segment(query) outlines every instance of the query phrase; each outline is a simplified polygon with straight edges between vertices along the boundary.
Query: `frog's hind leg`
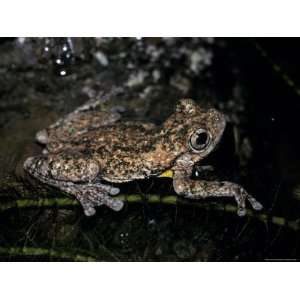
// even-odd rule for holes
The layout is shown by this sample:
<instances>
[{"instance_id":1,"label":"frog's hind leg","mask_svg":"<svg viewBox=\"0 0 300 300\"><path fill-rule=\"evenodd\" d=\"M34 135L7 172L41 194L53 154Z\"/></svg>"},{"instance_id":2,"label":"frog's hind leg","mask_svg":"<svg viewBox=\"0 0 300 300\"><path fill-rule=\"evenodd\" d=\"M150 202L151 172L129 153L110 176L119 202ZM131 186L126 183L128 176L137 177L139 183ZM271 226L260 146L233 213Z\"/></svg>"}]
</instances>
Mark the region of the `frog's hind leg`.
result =
<instances>
[{"instance_id":1,"label":"frog's hind leg","mask_svg":"<svg viewBox=\"0 0 300 300\"><path fill-rule=\"evenodd\" d=\"M92 99L80 106L75 110L48 127L47 129L40 130L36 135L37 142L47 146L52 153L51 143L60 141L61 142L69 141L74 137L82 134L90 130L113 124L114 123L121 119L121 114L124 110L124 108L119 106L117 107L108 107L109 98L120 92L116 87L115 92L113 92L103 95L101 99Z\"/></svg>"},{"instance_id":2,"label":"frog's hind leg","mask_svg":"<svg viewBox=\"0 0 300 300\"><path fill-rule=\"evenodd\" d=\"M99 172L99 168L96 162L92 160L87 160L74 156L61 158L54 156L55 157L38 156L28 158L24 163L25 170L34 177L41 181L73 196L80 202L84 210L84 213L88 216L95 214L95 207L98 206L105 205L116 211L122 209L123 205L123 201L110 197L119 194L119 188L104 184L96 179Z\"/></svg>"},{"instance_id":3,"label":"frog's hind leg","mask_svg":"<svg viewBox=\"0 0 300 300\"><path fill-rule=\"evenodd\" d=\"M114 106L112 107L108 105L110 98L113 97L122 91L122 89L116 88L109 93L104 94L99 98L93 98L77 108L66 116L60 119L49 127L49 131L53 130L63 130L71 134L75 131L77 131L78 127L82 129L84 127L87 129L91 128L93 129L102 127L107 125L111 125L121 119L121 114L124 110L124 108L120 106Z\"/></svg>"},{"instance_id":4,"label":"frog's hind leg","mask_svg":"<svg viewBox=\"0 0 300 300\"><path fill-rule=\"evenodd\" d=\"M87 159L78 154L73 153L69 155L65 154L63 158L57 158L53 160L51 169L50 170L52 178L58 181L53 183L62 190L70 194L75 196L77 200L81 203L85 214L88 216L94 215L96 206L105 205L114 210L120 210L123 206L123 202L117 199L110 197L116 195L121 191L117 188L107 184L103 184L99 178L100 168L97 162L92 159ZM47 165L48 161L45 162Z\"/></svg>"},{"instance_id":5,"label":"frog's hind leg","mask_svg":"<svg viewBox=\"0 0 300 300\"><path fill-rule=\"evenodd\" d=\"M122 117L119 113L115 111L100 111L92 110L90 111L76 111L70 114L66 117L58 121L46 129L40 130L36 135L36 141L41 144L46 145L54 141L55 142L59 141L63 142L68 141L79 135L83 134L88 131L112 124L118 121Z\"/></svg>"}]
</instances>

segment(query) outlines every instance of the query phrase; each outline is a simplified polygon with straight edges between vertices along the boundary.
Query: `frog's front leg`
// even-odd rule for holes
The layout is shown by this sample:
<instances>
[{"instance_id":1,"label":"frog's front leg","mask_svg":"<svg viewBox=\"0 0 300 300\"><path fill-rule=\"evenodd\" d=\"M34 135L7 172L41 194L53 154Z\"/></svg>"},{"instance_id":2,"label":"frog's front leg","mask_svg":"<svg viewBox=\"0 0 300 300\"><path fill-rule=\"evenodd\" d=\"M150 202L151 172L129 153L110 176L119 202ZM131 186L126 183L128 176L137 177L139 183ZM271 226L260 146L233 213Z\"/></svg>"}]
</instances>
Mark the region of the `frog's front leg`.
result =
<instances>
[{"instance_id":1,"label":"frog's front leg","mask_svg":"<svg viewBox=\"0 0 300 300\"><path fill-rule=\"evenodd\" d=\"M193 169L193 163L179 159L178 163L174 169L173 184L175 192L180 195L187 198L194 199L198 199L210 197L234 197L237 203L238 207L237 212L239 216L244 216L246 213L246 201L248 200L252 206L256 210L260 210L264 207L250 195L246 192L244 188L237 184L232 182L224 181L219 182L217 181L192 180L191 177Z\"/></svg>"}]
</instances>

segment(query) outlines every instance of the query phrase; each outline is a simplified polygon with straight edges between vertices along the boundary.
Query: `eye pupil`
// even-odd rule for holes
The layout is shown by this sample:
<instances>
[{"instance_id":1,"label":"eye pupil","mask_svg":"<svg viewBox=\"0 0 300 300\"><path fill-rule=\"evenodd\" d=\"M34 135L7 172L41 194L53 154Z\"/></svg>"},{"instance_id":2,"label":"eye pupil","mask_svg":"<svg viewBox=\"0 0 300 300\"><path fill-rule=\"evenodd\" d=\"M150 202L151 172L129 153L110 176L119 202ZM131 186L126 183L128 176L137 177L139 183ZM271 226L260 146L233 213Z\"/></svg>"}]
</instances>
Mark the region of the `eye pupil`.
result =
<instances>
[{"instance_id":1,"label":"eye pupil","mask_svg":"<svg viewBox=\"0 0 300 300\"><path fill-rule=\"evenodd\" d=\"M208 133L204 130L202 129L200 129L197 131L191 136L190 141L190 145L193 150L197 151L201 151L205 149L209 145L210 141L210 137Z\"/></svg>"},{"instance_id":2,"label":"eye pupil","mask_svg":"<svg viewBox=\"0 0 300 300\"><path fill-rule=\"evenodd\" d=\"M202 132L198 134L197 133L197 137L195 143L196 141L196 144L200 146L201 145L202 145L206 144L208 136L206 132Z\"/></svg>"}]
</instances>

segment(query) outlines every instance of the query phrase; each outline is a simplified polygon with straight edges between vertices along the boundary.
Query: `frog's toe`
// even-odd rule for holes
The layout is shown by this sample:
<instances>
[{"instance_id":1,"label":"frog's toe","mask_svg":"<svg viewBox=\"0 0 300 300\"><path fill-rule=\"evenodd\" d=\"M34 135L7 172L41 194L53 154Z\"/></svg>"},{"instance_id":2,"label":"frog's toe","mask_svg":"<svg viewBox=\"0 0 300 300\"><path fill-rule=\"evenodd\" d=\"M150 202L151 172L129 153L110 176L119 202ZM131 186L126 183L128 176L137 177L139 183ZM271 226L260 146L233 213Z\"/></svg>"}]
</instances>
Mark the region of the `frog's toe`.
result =
<instances>
[{"instance_id":1,"label":"frog's toe","mask_svg":"<svg viewBox=\"0 0 300 300\"><path fill-rule=\"evenodd\" d=\"M240 217L244 217L246 214L246 209L243 207L239 207L237 211L237 215Z\"/></svg>"},{"instance_id":2,"label":"frog's toe","mask_svg":"<svg viewBox=\"0 0 300 300\"><path fill-rule=\"evenodd\" d=\"M244 196L237 194L235 200L236 198L237 206L238 206L237 210L237 214L240 218L241 217L245 216L247 212L246 209L246 200L245 202L246 198L244 194Z\"/></svg>"},{"instance_id":3,"label":"frog's toe","mask_svg":"<svg viewBox=\"0 0 300 300\"><path fill-rule=\"evenodd\" d=\"M120 190L119 188L106 184L104 184L100 182L96 182L92 184L89 185L92 186L102 189L101 190L105 191L109 194L113 196L119 194Z\"/></svg>"},{"instance_id":4,"label":"frog's toe","mask_svg":"<svg viewBox=\"0 0 300 300\"><path fill-rule=\"evenodd\" d=\"M109 194L113 196L119 194L120 193L120 189L116 187L111 187L110 192L109 190Z\"/></svg>"},{"instance_id":5,"label":"frog's toe","mask_svg":"<svg viewBox=\"0 0 300 300\"><path fill-rule=\"evenodd\" d=\"M42 130L38 132L37 131L36 138L37 142L38 142L42 144L47 144L49 140L48 134L46 129Z\"/></svg>"},{"instance_id":6,"label":"frog's toe","mask_svg":"<svg viewBox=\"0 0 300 300\"><path fill-rule=\"evenodd\" d=\"M48 148L47 150L46 148L42 150L42 154L45 155L49 154Z\"/></svg>"},{"instance_id":7,"label":"frog's toe","mask_svg":"<svg viewBox=\"0 0 300 300\"><path fill-rule=\"evenodd\" d=\"M124 202L118 199L114 199L109 197L109 198L107 197L104 204L110 208L115 211L120 211L123 207L124 206Z\"/></svg>"},{"instance_id":8,"label":"frog's toe","mask_svg":"<svg viewBox=\"0 0 300 300\"><path fill-rule=\"evenodd\" d=\"M258 210L262 210L263 209L263 205L257 201L256 201L253 203L252 204L253 209Z\"/></svg>"},{"instance_id":9,"label":"frog's toe","mask_svg":"<svg viewBox=\"0 0 300 300\"><path fill-rule=\"evenodd\" d=\"M250 195L248 197L248 201L249 201L251 205L254 210L261 210L263 209L263 205Z\"/></svg>"},{"instance_id":10,"label":"frog's toe","mask_svg":"<svg viewBox=\"0 0 300 300\"><path fill-rule=\"evenodd\" d=\"M94 207L90 206L85 208L84 209L84 214L89 217L90 216L91 216L95 215L96 211Z\"/></svg>"},{"instance_id":11,"label":"frog's toe","mask_svg":"<svg viewBox=\"0 0 300 300\"><path fill-rule=\"evenodd\" d=\"M120 200L114 200L114 202L111 208L116 211L120 211L123 207L124 206L124 202Z\"/></svg>"},{"instance_id":12,"label":"frog's toe","mask_svg":"<svg viewBox=\"0 0 300 300\"><path fill-rule=\"evenodd\" d=\"M87 200L86 198L82 197L77 197L77 198L79 201L83 209L85 215L89 217L95 215L96 211L95 206L97 206L93 203Z\"/></svg>"}]
</instances>

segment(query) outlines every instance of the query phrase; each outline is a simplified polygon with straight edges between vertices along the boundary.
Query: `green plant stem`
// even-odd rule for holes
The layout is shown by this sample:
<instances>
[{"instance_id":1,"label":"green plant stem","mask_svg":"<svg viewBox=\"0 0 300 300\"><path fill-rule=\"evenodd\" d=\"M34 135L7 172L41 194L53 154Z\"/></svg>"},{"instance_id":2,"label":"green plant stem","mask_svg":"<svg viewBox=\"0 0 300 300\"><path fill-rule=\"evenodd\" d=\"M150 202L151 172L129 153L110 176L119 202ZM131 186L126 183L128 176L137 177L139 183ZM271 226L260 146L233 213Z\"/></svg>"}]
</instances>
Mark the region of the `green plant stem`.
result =
<instances>
[{"instance_id":1,"label":"green plant stem","mask_svg":"<svg viewBox=\"0 0 300 300\"><path fill-rule=\"evenodd\" d=\"M146 199L150 203L158 203L174 205L180 203L197 207L204 209L211 210L218 210L231 213L236 213L236 206L231 204L219 204L203 202L193 202L185 200L175 195L159 196L161 195L151 194L142 195L140 194L133 194L127 195L123 194L116 196L116 198L130 203L140 202ZM79 204L78 200L67 198L43 198L41 199L19 199L14 202L6 203L0 203L0 211L4 211L13 208L34 208L41 207L45 208L54 207L61 207L78 206ZM283 217L275 216L271 216L265 213L259 212L255 212L249 209L247 211L247 216L254 218L266 223L271 223L280 226L284 226L297 231L300 229L300 220L288 220Z\"/></svg>"},{"instance_id":2,"label":"green plant stem","mask_svg":"<svg viewBox=\"0 0 300 300\"><path fill-rule=\"evenodd\" d=\"M74 253L70 253L65 251L61 251L52 249L39 248L23 247L9 247L11 248L0 247L0 255L11 256L13 257L18 256L48 256L54 258L58 258L60 259L73 261L77 262L96 261L96 258L89 256Z\"/></svg>"}]
</instances>

